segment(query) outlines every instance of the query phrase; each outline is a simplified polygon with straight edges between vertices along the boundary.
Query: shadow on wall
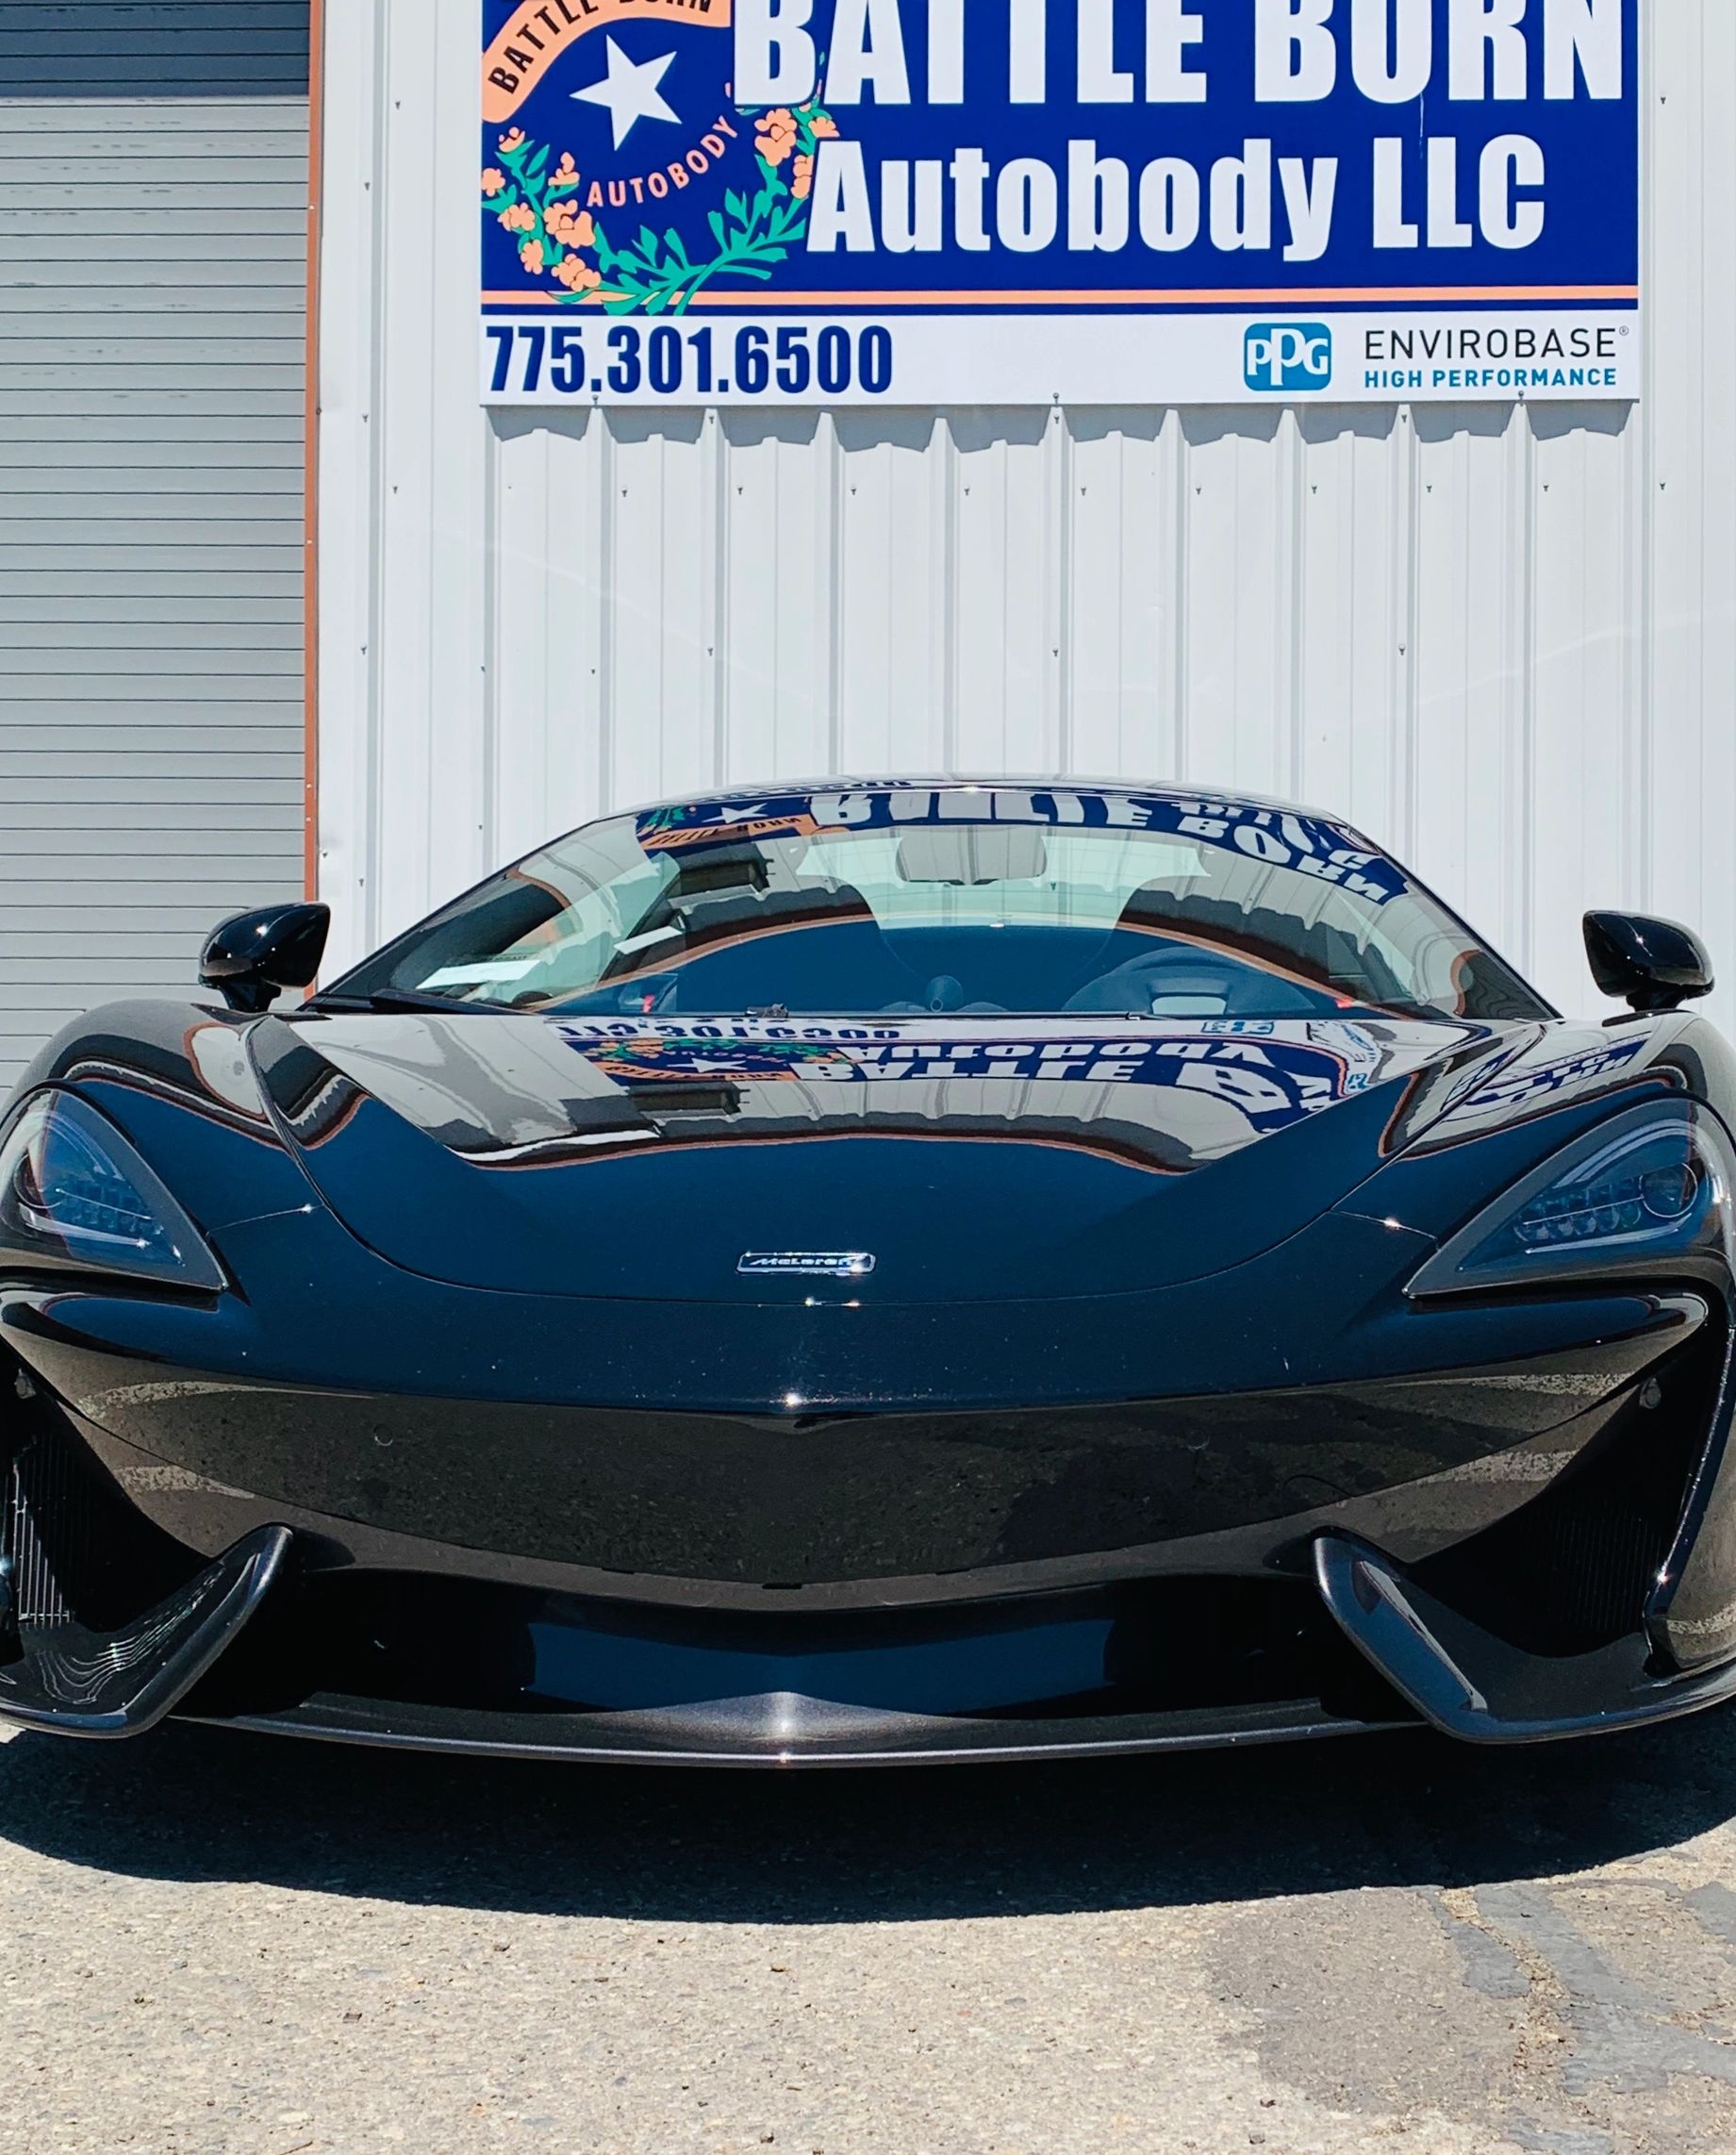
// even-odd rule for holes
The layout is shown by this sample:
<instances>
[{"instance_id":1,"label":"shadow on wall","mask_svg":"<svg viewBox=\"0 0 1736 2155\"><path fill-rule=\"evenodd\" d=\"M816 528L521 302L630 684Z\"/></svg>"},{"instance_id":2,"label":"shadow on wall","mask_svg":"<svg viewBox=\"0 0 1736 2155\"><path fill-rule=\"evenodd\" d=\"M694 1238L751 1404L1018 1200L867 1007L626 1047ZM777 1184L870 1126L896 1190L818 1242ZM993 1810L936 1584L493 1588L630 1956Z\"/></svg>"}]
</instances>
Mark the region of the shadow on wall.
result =
<instances>
[{"instance_id":1,"label":"shadow on wall","mask_svg":"<svg viewBox=\"0 0 1736 2155\"><path fill-rule=\"evenodd\" d=\"M1499 438L1516 425L1528 425L1534 440L1555 440L1579 431L1619 437L1636 409L1630 403L1560 403L1515 406L1493 404L1414 405L1406 419L1397 405L1071 407L1065 412L1067 433L1074 441L1097 441L1115 436L1155 441L1172 423L1189 446L1199 447L1232 438L1268 444L1280 439L1287 410L1294 408L1298 436L1306 444L1323 443L1346 437L1386 441L1408 423L1420 442L1440 443L1458 437ZM941 429L949 430L955 447L970 453L998 444L1035 446L1050 428L1049 407L968 407L941 409L848 407L829 415L839 447L849 454L888 446L922 453ZM605 425L616 441L697 443L704 432L707 415L696 408L616 407L609 410L495 407L488 414L496 439L505 442L543 434L582 439L593 423ZM809 446L818 440L828 415L813 407L719 409L717 423L722 440L731 447L752 447L772 440Z\"/></svg>"},{"instance_id":2,"label":"shadow on wall","mask_svg":"<svg viewBox=\"0 0 1736 2155\"><path fill-rule=\"evenodd\" d=\"M1464 1749L1420 1732L1243 1751L1098 1763L780 1774L537 1765L388 1753L178 1727L118 1747L21 1734L0 1748L0 1829L11 1842L58 1860L152 1880L243 1880L419 1904L697 1922L852 1923L1200 1904L1397 1885L1472 1886L1583 1870L1710 1832L1736 1814L1736 1717L1724 1711L1631 1736L1514 1752Z\"/></svg>"}]
</instances>

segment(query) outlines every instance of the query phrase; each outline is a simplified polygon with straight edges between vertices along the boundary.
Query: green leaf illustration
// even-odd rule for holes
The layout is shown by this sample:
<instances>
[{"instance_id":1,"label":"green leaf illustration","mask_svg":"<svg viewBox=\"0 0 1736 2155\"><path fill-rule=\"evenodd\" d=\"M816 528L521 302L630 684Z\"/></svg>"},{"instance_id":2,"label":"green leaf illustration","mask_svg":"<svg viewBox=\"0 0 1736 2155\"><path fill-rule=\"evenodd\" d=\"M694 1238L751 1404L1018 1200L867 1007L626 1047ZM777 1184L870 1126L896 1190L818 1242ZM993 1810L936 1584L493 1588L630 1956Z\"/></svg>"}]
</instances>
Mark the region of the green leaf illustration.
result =
<instances>
[{"instance_id":1,"label":"green leaf illustration","mask_svg":"<svg viewBox=\"0 0 1736 2155\"><path fill-rule=\"evenodd\" d=\"M659 235L642 224L632 244L617 246L596 223L587 247L574 247L555 237L547 222L554 200L580 188L577 173L549 180L550 145L526 142L498 154L509 185L495 196L483 196L483 207L495 216L522 203L530 208L535 224L514 235L521 248L540 241L540 270L529 273L546 289L554 272L571 256L593 256L603 285L587 292L557 288L549 295L567 307L597 301L607 315L685 313L703 285L718 276L767 283L775 264L785 261L806 233L811 203L795 192L793 161L773 165L754 148L759 185L751 199L743 190L727 190L722 210L708 209L706 220L714 253L695 261L681 233L671 226ZM788 112L796 130L796 157L812 158L817 147L816 123L826 125L828 140L836 136L823 108L816 99ZM572 218L577 204L563 208L563 221Z\"/></svg>"}]
</instances>

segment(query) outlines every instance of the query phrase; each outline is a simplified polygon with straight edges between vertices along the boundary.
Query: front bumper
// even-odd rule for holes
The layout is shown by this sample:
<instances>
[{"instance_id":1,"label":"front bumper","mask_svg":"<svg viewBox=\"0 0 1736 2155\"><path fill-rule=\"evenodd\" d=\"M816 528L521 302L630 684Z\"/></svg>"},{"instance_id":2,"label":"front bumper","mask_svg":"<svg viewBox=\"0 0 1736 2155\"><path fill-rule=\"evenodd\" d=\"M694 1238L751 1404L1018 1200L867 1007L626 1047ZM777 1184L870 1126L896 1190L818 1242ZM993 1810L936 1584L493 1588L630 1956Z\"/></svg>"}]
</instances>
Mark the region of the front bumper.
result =
<instances>
[{"instance_id":1,"label":"front bumper","mask_svg":"<svg viewBox=\"0 0 1736 2155\"><path fill-rule=\"evenodd\" d=\"M1172 1508L1193 1501L1196 1531L1147 1542L1096 1532L1103 1511L1050 1503L1047 1542L983 1544L983 1482L960 1511L984 1564L896 1572L884 1540L918 1512L864 1523L851 1576L828 1567L839 1545L816 1541L805 1578L606 1567L565 1550L455 1537L484 1472L387 1476L405 1421L430 1404L275 1392L157 1370L107 1370L80 1404L39 1383L9 1466L5 1531L10 1605L0 1619L0 1716L68 1734L132 1734L169 1716L360 1744L646 1763L811 1765L973 1761L1232 1746L1428 1724L1473 1742L1534 1741L1667 1718L1728 1696L1736 1661L1682 1669L1646 1631L1651 1591L1704 1484L1722 1329L1660 1302L1654 1317L1571 1383L1552 1362L1292 1398L1249 1434L1249 1398L1228 1402L1241 1434L1233 1494L1224 1495L1234 1431L1220 1424L1215 1463L1178 1484L1176 1454L1193 1458L1208 1403L1174 1403L1088 1429L1069 1466L1140 1461ZM211 1445L231 1462L288 1421L293 1404L303 1448L281 1455L305 1501L213 1479ZM1318 1461L1328 1423L1340 1458L1390 1466L1361 1497L1303 1478L1297 1450ZM1026 1464L1013 1516L1041 1521L1056 1449L1019 1450L1006 1415L1000 1450ZM346 1512L311 1507L306 1495L346 1496L357 1453L375 1476ZM1466 1425L1465 1401L1506 1401L1506 1427ZM759 1422L737 1435L774 1449L806 1434ZM667 1535L701 1533L692 1507L662 1517ZM929 1428L920 1459L939 1477L944 1434ZM957 1466L977 1461L984 1431L970 1422ZM110 1423L134 1413L127 1438L83 1412L101 1401ZM860 1495L846 1484L837 1517L857 1518ZM404 1532L445 1520L444 1539Z\"/></svg>"},{"instance_id":2,"label":"front bumper","mask_svg":"<svg viewBox=\"0 0 1736 2155\"><path fill-rule=\"evenodd\" d=\"M1410 1563L1492 1527L1627 1421L1648 1379L1673 1388L1638 1451L1665 1465L1671 1527L1680 1508L1679 1432L1705 1441L1717 1323L1702 1297L1624 1292L1580 1306L1543 1304L1530 1326L1431 1317L1412 1348L1463 1359L1327 1382L1088 1399L1005 1389L1008 1405L956 1404L934 1380L932 1404L826 1406L791 1392L782 1412L660 1404L677 1387L665 1371L686 1334L662 1336L631 1407L410 1390L284 1383L113 1343L105 1327L171 1333L172 1312L47 1293L0 1298L0 1332L131 1508L184 1547L210 1558L256 1527L282 1522L318 1545L324 1566L455 1575L582 1596L752 1613L771 1595L802 1613L1001 1597L1160 1574L1232 1574L1301 1567L1295 1554L1316 1528L1343 1528ZM516 1342L495 1312L497 1385L517 1380ZM1056 1359L1048 1382L1055 1390L1079 1372Z\"/></svg>"},{"instance_id":3,"label":"front bumper","mask_svg":"<svg viewBox=\"0 0 1736 2155\"><path fill-rule=\"evenodd\" d=\"M1723 1335L1703 1303L1662 1298L1619 1337L1519 1366L1257 1399L909 1420L802 1427L802 1420L611 1417L613 1448L581 1416L309 1393L126 1364L30 1334L39 1378L10 1465L4 1536L13 1604L0 1627L0 1716L75 1735L132 1734L167 1716L351 1742L528 1756L765 1765L965 1761L1231 1746L1427 1723L1475 1742L1533 1741L1670 1717L1728 1695L1736 1663L1681 1668L1646 1631L1651 1588L1703 1503ZM759 1542L718 1500L730 1476L686 1490L674 1467L727 1436L730 1465L809 1462L802 1505L765 1500ZM607 1566L594 1515L535 1505L537 1429L548 1489L589 1458L588 1492L637 1498L644 1516L614 1546L661 1565ZM863 1466L961 1490L950 1512L922 1501L876 1512ZM271 1469L251 1491L211 1470ZM508 1458L521 1484L486 1501Z\"/></svg>"}]
</instances>

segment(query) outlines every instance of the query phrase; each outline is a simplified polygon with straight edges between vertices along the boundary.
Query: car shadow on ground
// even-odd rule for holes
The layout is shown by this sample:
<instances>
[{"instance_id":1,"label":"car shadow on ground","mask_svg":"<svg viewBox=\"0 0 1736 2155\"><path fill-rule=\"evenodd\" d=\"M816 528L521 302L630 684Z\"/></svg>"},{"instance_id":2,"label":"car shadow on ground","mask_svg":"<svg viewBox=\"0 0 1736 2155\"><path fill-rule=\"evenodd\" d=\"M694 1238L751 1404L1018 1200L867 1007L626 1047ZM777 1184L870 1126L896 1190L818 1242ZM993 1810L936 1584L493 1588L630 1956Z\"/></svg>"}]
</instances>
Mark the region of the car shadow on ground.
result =
<instances>
[{"instance_id":1,"label":"car shadow on ground","mask_svg":"<svg viewBox=\"0 0 1736 2155\"><path fill-rule=\"evenodd\" d=\"M0 1747L0 1837L63 1862L155 1880L250 1881L415 1904L693 1922L842 1923L1173 1906L1393 1885L1473 1885L1585 1870L1704 1833L1736 1815L1736 1712L1718 1710L1645 1732L1524 1750L1475 1750L1420 1732L1223 1752L1041 1765L781 1773L556 1765L383 1752L182 1726L117 1746L21 1734Z\"/></svg>"}]
</instances>

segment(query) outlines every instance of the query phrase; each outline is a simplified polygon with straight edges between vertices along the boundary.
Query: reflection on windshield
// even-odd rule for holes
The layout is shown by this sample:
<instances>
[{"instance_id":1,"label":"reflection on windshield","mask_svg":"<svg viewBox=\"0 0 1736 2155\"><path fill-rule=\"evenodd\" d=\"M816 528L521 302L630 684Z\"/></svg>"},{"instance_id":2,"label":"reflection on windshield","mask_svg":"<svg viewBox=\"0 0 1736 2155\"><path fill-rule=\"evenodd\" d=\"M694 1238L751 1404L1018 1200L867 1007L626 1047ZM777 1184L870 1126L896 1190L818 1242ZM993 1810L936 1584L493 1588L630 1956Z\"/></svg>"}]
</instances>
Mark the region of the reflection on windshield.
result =
<instances>
[{"instance_id":1,"label":"reflection on windshield","mask_svg":"<svg viewBox=\"0 0 1736 2155\"><path fill-rule=\"evenodd\" d=\"M409 933L339 986L342 998L424 998L582 1017L837 1016L1006 1018L1035 1015L1242 1019L1325 1019L1361 1008L1495 1018L1547 1015L1532 993L1398 867L1344 826L1285 810L1177 794L885 786L833 792L699 802L599 822L532 856Z\"/></svg>"}]
</instances>

